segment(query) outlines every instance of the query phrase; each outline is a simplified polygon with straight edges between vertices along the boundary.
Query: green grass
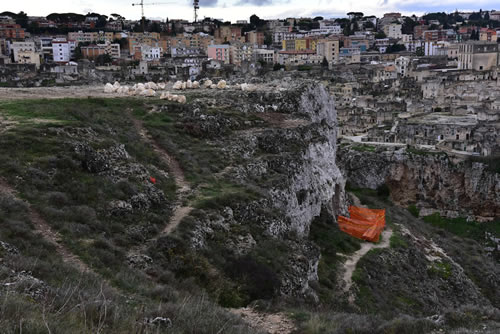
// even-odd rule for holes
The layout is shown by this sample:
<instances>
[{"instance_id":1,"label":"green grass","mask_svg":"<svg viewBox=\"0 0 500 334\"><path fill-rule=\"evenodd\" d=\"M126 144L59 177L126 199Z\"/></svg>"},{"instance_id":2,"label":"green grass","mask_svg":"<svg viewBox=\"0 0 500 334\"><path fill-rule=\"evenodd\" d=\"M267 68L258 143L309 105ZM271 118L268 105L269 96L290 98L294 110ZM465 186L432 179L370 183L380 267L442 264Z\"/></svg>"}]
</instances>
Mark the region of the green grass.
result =
<instances>
[{"instance_id":1,"label":"green grass","mask_svg":"<svg viewBox=\"0 0 500 334\"><path fill-rule=\"evenodd\" d=\"M360 144L356 145L353 145L351 148L356 151L363 152L374 152L376 151L376 147L372 145L364 144Z\"/></svg>"},{"instance_id":2,"label":"green grass","mask_svg":"<svg viewBox=\"0 0 500 334\"><path fill-rule=\"evenodd\" d=\"M500 220L489 222L480 223L472 221L469 221L465 218L447 218L441 217L439 212L422 218L425 222L448 231L458 236L473 239L479 241L484 241L486 232L490 233L498 238L500 235Z\"/></svg>"},{"instance_id":3,"label":"green grass","mask_svg":"<svg viewBox=\"0 0 500 334\"><path fill-rule=\"evenodd\" d=\"M431 264L431 265L428 269L428 271L429 275L433 276L437 276L443 279L448 279L450 278L452 273L451 264L447 262L435 262Z\"/></svg>"},{"instance_id":4,"label":"green grass","mask_svg":"<svg viewBox=\"0 0 500 334\"><path fill-rule=\"evenodd\" d=\"M143 317L173 316L173 332L197 332L201 328L209 332L222 331L232 333L241 329L241 322L218 307L205 296L198 297L199 286L184 282L190 279L190 274L182 269L194 267L195 274L209 282L210 265L198 254L182 251L183 268L162 267L160 260L150 269L149 276L127 265L126 255L129 250L157 234L169 217L169 205L175 198L175 185L172 178L159 173L157 169L169 170L152 148L143 141L134 127L131 115L147 118L148 126L158 127L158 132L169 131L178 117L177 110L148 115L147 110L160 103L156 100L122 99L62 99L58 100L26 100L0 103L0 115L19 123L0 136L0 175L16 188L20 196L30 202L61 237L63 244L98 273L99 277L84 275L64 263L53 247L33 232L33 227L26 216L26 208L19 202L8 202L0 194L0 240L11 243L21 251L21 255L15 257L5 256L0 264L0 282L4 282L2 266L7 265L17 271L27 270L50 286L50 293L44 297L50 304L26 298L22 290L12 291L12 295L2 295L3 301L0 307L0 328L6 333L24 332L48 332L42 313L53 333L73 332L78 333L97 332L103 313L104 302L99 293L103 278L107 279L121 294L103 291L110 301L104 323L106 332L113 333L135 332L151 333L157 330L143 324ZM123 143L130 157L118 163L139 165L146 170L146 174L155 176L158 182L155 186L165 194L165 201L135 212L115 216L109 213L108 204L113 200L129 200L132 196L149 190L149 184L133 175L126 175L118 182L105 174L90 172L85 166L86 156L75 151L75 145L84 143L94 150L106 150ZM232 185L215 183L202 190L204 198L227 191ZM234 191L245 193L235 185ZM199 141L199 151L205 142Z\"/></svg>"}]
</instances>

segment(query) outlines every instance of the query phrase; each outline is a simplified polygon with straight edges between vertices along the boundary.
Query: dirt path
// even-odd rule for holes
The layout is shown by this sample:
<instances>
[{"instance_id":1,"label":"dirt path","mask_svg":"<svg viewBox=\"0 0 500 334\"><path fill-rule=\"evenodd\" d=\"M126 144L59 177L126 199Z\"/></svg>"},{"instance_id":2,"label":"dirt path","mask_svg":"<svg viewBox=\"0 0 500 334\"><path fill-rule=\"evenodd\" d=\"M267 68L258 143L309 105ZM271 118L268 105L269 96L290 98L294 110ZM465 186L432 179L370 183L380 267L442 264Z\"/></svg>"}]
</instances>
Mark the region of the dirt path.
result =
<instances>
[{"instance_id":1,"label":"dirt path","mask_svg":"<svg viewBox=\"0 0 500 334\"><path fill-rule=\"evenodd\" d=\"M0 177L0 192L12 197L23 202L27 205L29 217L35 228L35 232L41 235L45 240L54 245L57 251L65 263L69 264L77 268L82 272L93 272L85 263L63 245L61 243L61 238L40 215L36 210L32 208L30 204L20 199L17 195L15 190L11 187Z\"/></svg>"},{"instance_id":2,"label":"dirt path","mask_svg":"<svg viewBox=\"0 0 500 334\"><path fill-rule=\"evenodd\" d=\"M103 90L104 85L87 86L76 86L54 87L43 87L21 88L0 88L0 100L38 99L48 99L71 98L85 98L89 97L112 98L121 97L116 94L106 94Z\"/></svg>"},{"instance_id":3,"label":"dirt path","mask_svg":"<svg viewBox=\"0 0 500 334\"><path fill-rule=\"evenodd\" d=\"M285 314L279 313L264 313L258 312L250 308L242 308L238 309L230 309L231 313L241 316L243 320L249 324L253 328L264 332L270 334L288 334L294 332L296 329L295 324Z\"/></svg>"},{"instance_id":4,"label":"dirt path","mask_svg":"<svg viewBox=\"0 0 500 334\"><path fill-rule=\"evenodd\" d=\"M162 231L161 234L168 234L172 233L182 220L185 217L194 209L189 206L185 206L182 204L187 195L191 192L191 187L185 178L184 173L177 160L161 147L156 142L150 135L144 127L141 121L132 116L133 121L136 129L145 142L147 142L167 165L171 174L173 175L177 189L177 200L170 219L168 223Z\"/></svg>"},{"instance_id":5,"label":"dirt path","mask_svg":"<svg viewBox=\"0 0 500 334\"><path fill-rule=\"evenodd\" d=\"M367 254L370 250L380 248L388 248L390 244L390 239L393 233L392 229L386 226L386 229L382 232L381 236L382 240L378 243L367 242L363 242L360 249L348 257L344 264L345 271L343 277L344 283L345 281L344 291L349 291L352 285L352 275L355 269L357 264L362 257Z\"/></svg>"}]
</instances>

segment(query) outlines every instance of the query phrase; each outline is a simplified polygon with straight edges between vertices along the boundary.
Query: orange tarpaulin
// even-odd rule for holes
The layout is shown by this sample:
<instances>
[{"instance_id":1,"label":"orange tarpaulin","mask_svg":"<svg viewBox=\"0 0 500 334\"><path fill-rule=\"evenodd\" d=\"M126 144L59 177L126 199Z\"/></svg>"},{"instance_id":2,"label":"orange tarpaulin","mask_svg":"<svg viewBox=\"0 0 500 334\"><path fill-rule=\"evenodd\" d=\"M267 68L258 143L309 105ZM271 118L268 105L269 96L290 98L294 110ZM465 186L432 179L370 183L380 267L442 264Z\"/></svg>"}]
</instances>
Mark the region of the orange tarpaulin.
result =
<instances>
[{"instance_id":1,"label":"orange tarpaulin","mask_svg":"<svg viewBox=\"0 0 500 334\"><path fill-rule=\"evenodd\" d=\"M339 216L338 219L338 223L341 230L357 238L374 242L378 242L380 234L385 226L385 209L370 209L351 206L349 208L350 218Z\"/></svg>"}]
</instances>

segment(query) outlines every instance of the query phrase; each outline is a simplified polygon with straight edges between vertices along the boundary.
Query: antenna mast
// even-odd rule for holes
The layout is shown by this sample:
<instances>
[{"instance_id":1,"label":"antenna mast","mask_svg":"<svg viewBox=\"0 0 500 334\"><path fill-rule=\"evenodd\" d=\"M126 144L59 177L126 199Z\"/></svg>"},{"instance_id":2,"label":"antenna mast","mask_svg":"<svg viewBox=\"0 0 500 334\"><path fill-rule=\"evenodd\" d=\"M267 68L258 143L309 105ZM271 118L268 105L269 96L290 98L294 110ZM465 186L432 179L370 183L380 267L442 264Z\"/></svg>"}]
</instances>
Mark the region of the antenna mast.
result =
<instances>
[{"instance_id":1,"label":"antenna mast","mask_svg":"<svg viewBox=\"0 0 500 334\"><path fill-rule=\"evenodd\" d=\"M194 22L197 22L198 17L198 13L197 12L200 7L199 6L199 0L193 0L194 12Z\"/></svg>"}]
</instances>

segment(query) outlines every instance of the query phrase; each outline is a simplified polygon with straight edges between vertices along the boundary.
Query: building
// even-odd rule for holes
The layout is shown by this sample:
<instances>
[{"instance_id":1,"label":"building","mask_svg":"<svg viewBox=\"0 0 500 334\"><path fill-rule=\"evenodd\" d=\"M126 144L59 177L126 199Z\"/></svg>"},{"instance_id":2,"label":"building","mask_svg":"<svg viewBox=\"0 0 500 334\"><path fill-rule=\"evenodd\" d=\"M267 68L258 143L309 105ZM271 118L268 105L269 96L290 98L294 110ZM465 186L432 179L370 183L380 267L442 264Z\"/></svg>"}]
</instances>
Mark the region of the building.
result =
<instances>
[{"instance_id":1,"label":"building","mask_svg":"<svg viewBox=\"0 0 500 334\"><path fill-rule=\"evenodd\" d=\"M326 39L322 40L318 40L316 48L316 51L317 55L323 58L326 58L329 64L336 64L339 60L339 54L340 44L339 40L329 40Z\"/></svg>"},{"instance_id":2,"label":"building","mask_svg":"<svg viewBox=\"0 0 500 334\"><path fill-rule=\"evenodd\" d=\"M40 61L41 57L40 53L34 51L28 50L22 50L17 52L17 59L16 63L23 64L35 64L36 68L40 68Z\"/></svg>"},{"instance_id":3,"label":"building","mask_svg":"<svg viewBox=\"0 0 500 334\"><path fill-rule=\"evenodd\" d=\"M402 37L402 26L401 24L391 23L392 24L385 25L383 28L383 30L385 34L388 38L401 39Z\"/></svg>"},{"instance_id":4,"label":"building","mask_svg":"<svg viewBox=\"0 0 500 334\"><path fill-rule=\"evenodd\" d=\"M260 61L271 64L276 62L276 55L274 50L270 49L254 49L254 53L256 61Z\"/></svg>"},{"instance_id":5,"label":"building","mask_svg":"<svg viewBox=\"0 0 500 334\"><path fill-rule=\"evenodd\" d=\"M19 63L20 58L19 54L22 52L35 52L36 50L35 43L33 42L24 41L22 42L13 42L9 43L9 47L10 53L13 57L13 61L16 63Z\"/></svg>"},{"instance_id":6,"label":"building","mask_svg":"<svg viewBox=\"0 0 500 334\"><path fill-rule=\"evenodd\" d=\"M134 55L139 47L140 51L141 46L145 45L153 47L160 47L160 34L155 32L146 32L142 33L129 33L127 38L129 49L129 54Z\"/></svg>"},{"instance_id":7,"label":"building","mask_svg":"<svg viewBox=\"0 0 500 334\"><path fill-rule=\"evenodd\" d=\"M230 50L230 64L241 65L243 61L244 62L250 62L253 60L254 54L254 45L249 43L244 43L236 42L231 45Z\"/></svg>"},{"instance_id":8,"label":"building","mask_svg":"<svg viewBox=\"0 0 500 334\"><path fill-rule=\"evenodd\" d=\"M490 20L500 21L500 11L491 11L489 15L490 16Z\"/></svg>"},{"instance_id":9,"label":"building","mask_svg":"<svg viewBox=\"0 0 500 334\"><path fill-rule=\"evenodd\" d=\"M402 77L406 77L409 76L409 72L410 58L406 57L397 57L395 61L395 66L397 74Z\"/></svg>"},{"instance_id":10,"label":"building","mask_svg":"<svg viewBox=\"0 0 500 334\"><path fill-rule=\"evenodd\" d=\"M80 47L83 58L88 59L94 59L101 55L108 54L114 59L120 58L120 44L105 43L105 44L92 45Z\"/></svg>"},{"instance_id":11,"label":"building","mask_svg":"<svg viewBox=\"0 0 500 334\"><path fill-rule=\"evenodd\" d=\"M497 42L497 34L496 30L487 28L481 28L479 33L480 37L480 41Z\"/></svg>"},{"instance_id":12,"label":"building","mask_svg":"<svg viewBox=\"0 0 500 334\"><path fill-rule=\"evenodd\" d=\"M78 44L85 43L107 42L112 42L114 38L114 33L112 32L102 32L104 31L96 32L87 32L80 31L76 32L69 32L68 35L68 39L74 41Z\"/></svg>"},{"instance_id":13,"label":"building","mask_svg":"<svg viewBox=\"0 0 500 334\"><path fill-rule=\"evenodd\" d=\"M222 44L220 45L209 45L207 49L207 54L208 58L219 61L225 64L230 64L231 62L230 55L231 51L230 49L230 45Z\"/></svg>"},{"instance_id":14,"label":"building","mask_svg":"<svg viewBox=\"0 0 500 334\"><path fill-rule=\"evenodd\" d=\"M71 40L61 39L55 39L52 41L53 59L54 63L66 63L70 61L74 57L74 53L76 46L76 42Z\"/></svg>"},{"instance_id":15,"label":"building","mask_svg":"<svg viewBox=\"0 0 500 334\"><path fill-rule=\"evenodd\" d=\"M499 44L492 42L485 42L481 41L471 42L460 43L458 53L458 69L467 70L488 71L499 65Z\"/></svg>"},{"instance_id":16,"label":"building","mask_svg":"<svg viewBox=\"0 0 500 334\"><path fill-rule=\"evenodd\" d=\"M221 26L215 30L214 35L215 38L221 42L236 41L241 41L242 33L242 28L237 26L227 25L225 26Z\"/></svg>"},{"instance_id":17,"label":"building","mask_svg":"<svg viewBox=\"0 0 500 334\"><path fill-rule=\"evenodd\" d=\"M0 38L11 39L20 40L24 40L25 38L25 30L18 24L0 24Z\"/></svg>"},{"instance_id":18,"label":"building","mask_svg":"<svg viewBox=\"0 0 500 334\"><path fill-rule=\"evenodd\" d=\"M282 65L296 65L317 64L321 64L323 57L316 55L316 51L310 50L293 50L289 51L279 51L278 56L278 62Z\"/></svg>"},{"instance_id":19,"label":"building","mask_svg":"<svg viewBox=\"0 0 500 334\"><path fill-rule=\"evenodd\" d=\"M245 36L246 42L255 45L260 46L264 45L264 41L265 37L264 33L260 31L249 31L251 32L247 32Z\"/></svg>"},{"instance_id":20,"label":"building","mask_svg":"<svg viewBox=\"0 0 500 334\"><path fill-rule=\"evenodd\" d=\"M141 56L142 60L147 61L159 61L163 54L163 49L160 47L155 47L147 45L142 45L140 48Z\"/></svg>"}]
</instances>

